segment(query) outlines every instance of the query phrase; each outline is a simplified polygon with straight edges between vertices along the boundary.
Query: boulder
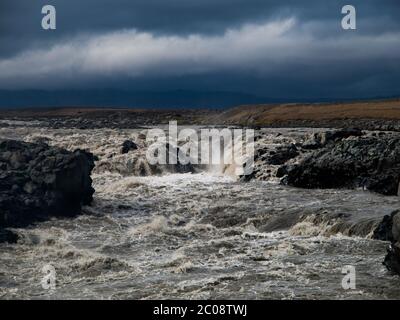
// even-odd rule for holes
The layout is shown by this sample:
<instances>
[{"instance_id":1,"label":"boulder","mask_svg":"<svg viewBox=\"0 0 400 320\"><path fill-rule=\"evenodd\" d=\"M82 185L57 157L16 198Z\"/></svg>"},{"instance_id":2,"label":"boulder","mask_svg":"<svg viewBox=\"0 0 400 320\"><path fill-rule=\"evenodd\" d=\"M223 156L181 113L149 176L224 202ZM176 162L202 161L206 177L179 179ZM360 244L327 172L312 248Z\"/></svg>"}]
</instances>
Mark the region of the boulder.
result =
<instances>
[{"instance_id":1,"label":"boulder","mask_svg":"<svg viewBox=\"0 0 400 320\"><path fill-rule=\"evenodd\" d=\"M125 140L122 145L121 152L121 154L124 154L128 153L133 150L137 150L138 148L137 144L134 142L130 140Z\"/></svg>"},{"instance_id":2,"label":"boulder","mask_svg":"<svg viewBox=\"0 0 400 320\"><path fill-rule=\"evenodd\" d=\"M11 140L0 141L0 230L9 227L23 227L37 221L45 220L50 217L73 216L79 214L83 205L90 205L94 191L90 175L94 165L93 155L83 150L69 151L42 143L37 144ZM2 232L3 236L8 234Z\"/></svg>"}]
</instances>

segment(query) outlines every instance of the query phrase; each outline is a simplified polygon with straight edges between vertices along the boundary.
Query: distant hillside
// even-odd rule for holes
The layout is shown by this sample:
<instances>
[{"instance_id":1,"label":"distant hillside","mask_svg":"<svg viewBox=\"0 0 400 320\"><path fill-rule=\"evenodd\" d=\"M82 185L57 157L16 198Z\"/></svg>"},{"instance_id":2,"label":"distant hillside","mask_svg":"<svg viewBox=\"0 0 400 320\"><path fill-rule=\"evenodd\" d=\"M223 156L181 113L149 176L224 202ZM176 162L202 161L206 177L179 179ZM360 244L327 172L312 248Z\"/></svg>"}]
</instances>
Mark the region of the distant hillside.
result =
<instances>
[{"instance_id":1,"label":"distant hillside","mask_svg":"<svg viewBox=\"0 0 400 320\"><path fill-rule=\"evenodd\" d=\"M330 103L308 104L279 104L257 105L243 105L228 110L221 113L214 119L216 123L225 124L260 125L278 125L308 123L316 122L317 123L326 123L338 120L358 120L362 119L391 120L400 120L400 99L393 99L389 100L385 100L365 101L349 103Z\"/></svg>"},{"instance_id":2,"label":"distant hillside","mask_svg":"<svg viewBox=\"0 0 400 320\"><path fill-rule=\"evenodd\" d=\"M153 108L142 109L134 108L86 108L78 107L26 108L6 109L0 110L0 119L17 119L34 120L43 119L56 126L59 118L69 119L68 125L81 128L106 127L130 128L145 124L163 124L175 119L181 124L226 125L233 125L277 127L322 127L331 128L356 127L369 130L400 131L400 99L392 99L390 100L376 100L348 103L290 104L243 105L226 110L210 109L203 109L165 108L161 109Z\"/></svg>"}]
</instances>

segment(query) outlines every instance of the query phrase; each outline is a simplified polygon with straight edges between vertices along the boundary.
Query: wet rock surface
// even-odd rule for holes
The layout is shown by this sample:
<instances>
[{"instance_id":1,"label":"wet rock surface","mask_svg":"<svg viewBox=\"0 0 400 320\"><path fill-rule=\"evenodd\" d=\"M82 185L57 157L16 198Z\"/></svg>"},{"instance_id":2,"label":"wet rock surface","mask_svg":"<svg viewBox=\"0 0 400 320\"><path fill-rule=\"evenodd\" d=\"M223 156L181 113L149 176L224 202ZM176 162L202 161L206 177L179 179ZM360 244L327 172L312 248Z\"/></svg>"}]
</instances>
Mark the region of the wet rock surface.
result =
<instances>
[{"instance_id":1,"label":"wet rock surface","mask_svg":"<svg viewBox=\"0 0 400 320\"><path fill-rule=\"evenodd\" d=\"M282 182L288 185L305 188L353 188L362 187L369 190L386 195L397 195L400 178L400 135L388 134L382 135L369 135L361 137L356 136L351 138L329 143L322 148L310 154L297 164L287 169L286 167L287 175Z\"/></svg>"},{"instance_id":2,"label":"wet rock surface","mask_svg":"<svg viewBox=\"0 0 400 320\"><path fill-rule=\"evenodd\" d=\"M122 145L121 152L121 154L126 154L130 152L138 149L138 147L136 143L130 140L125 140Z\"/></svg>"},{"instance_id":3,"label":"wet rock surface","mask_svg":"<svg viewBox=\"0 0 400 320\"><path fill-rule=\"evenodd\" d=\"M282 135L279 131L273 135L269 134L272 131L264 128L257 130L254 161L255 165L252 175L242 178L243 181L258 180L269 180L286 176L289 172L306 158L313 155L316 151L323 150L347 138L357 138L362 136L363 132L359 129L355 128L335 129L320 129L304 130L299 130L294 134L294 130L289 136L286 134Z\"/></svg>"},{"instance_id":4,"label":"wet rock surface","mask_svg":"<svg viewBox=\"0 0 400 320\"><path fill-rule=\"evenodd\" d=\"M296 157L300 154L299 153L295 145L291 144L287 146L282 146L278 147L276 151L272 151L266 159L267 163L273 165L280 165L286 163L287 161Z\"/></svg>"},{"instance_id":5,"label":"wet rock surface","mask_svg":"<svg viewBox=\"0 0 400 320\"><path fill-rule=\"evenodd\" d=\"M9 230L6 230L0 229L0 243L6 242L9 243L16 243L18 240L18 235Z\"/></svg>"},{"instance_id":6,"label":"wet rock surface","mask_svg":"<svg viewBox=\"0 0 400 320\"><path fill-rule=\"evenodd\" d=\"M72 152L42 143L37 144L11 140L0 141L0 240L7 241L14 239L8 232L1 229L9 227L23 227L37 221L45 220L53 216L73 216L81 212L82 205L90 205L94 191L90 175L94 165L93 155L80 149Z\"/></svg>"},{"instance_id":7,"label":"wet rock surface","mask_svg":"<svg viewBox=\"0 0 400 320\"><path fill-rule=\"evenodd\" d=\"M383 263L387 268L390 271L396 274L400 275L400 210L396 210L390 215L385 216L376 230L375 229L374 238L379 240L390 241L391 243L388 249Z\"/></svg>"},{"instance_id":8,"label":"wet rock surface","mask_svg":"<svg viewBox=\"0 0 400 320\"><path fill-rule=\"evenodd\" d=\"M311 134L302 146L303 149L318 149L325 146L330 143L339 141L346 138L353 136L358 137L363 135L362 130L355 128L349 128L345 129L331 131L319 132Z\"/></svg>"}]
</instances>

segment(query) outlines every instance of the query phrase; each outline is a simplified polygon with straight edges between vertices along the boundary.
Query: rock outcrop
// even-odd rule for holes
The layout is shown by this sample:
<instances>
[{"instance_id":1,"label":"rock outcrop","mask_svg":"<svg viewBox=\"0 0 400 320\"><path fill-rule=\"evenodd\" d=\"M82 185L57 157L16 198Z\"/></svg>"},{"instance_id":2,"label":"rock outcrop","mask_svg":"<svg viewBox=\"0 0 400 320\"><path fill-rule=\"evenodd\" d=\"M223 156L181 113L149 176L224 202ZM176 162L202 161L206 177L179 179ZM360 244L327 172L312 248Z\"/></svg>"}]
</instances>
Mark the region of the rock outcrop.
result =
<instances>
[{"instance_id":1,"label":"rock outcrop","mask_svg":"<svg viewBox=\"0 0 400 320\"><path fill-rule=\"evenodd\" d=\"M400 210L398 210L393 212L390 216L385 216L384 218L374 233L374 238L379 240L390 241L391 243L388 249L388 251L383 263L387 268L390 271L399 275L400 275Z\"/></svg>"},{"instance_id":2,"label":"rock outcrop","mask_svg":"<svg viewBox=\"0 0 400 320\"><path fill-rule=\"evenodd\" d=\"M94 191L90 175L94 165L93 155L82 150L72 152L42 143L36 144L10 140L0 141L0 228L1 238L6 240L13 238L3 229L9 227L24 227L36 221L41 221L53 216L73 216L79 214L83 205L90 205Z\"/></svg>"},{"instance_id":3,"label":"rock outcrop","mask_svg":"<svg viewBox=\"0 0 400 320\"><path fill-rule=\"evenodd\" d=\"M359 137L363 134L361 130L356 128L348 128L344 129L331 131L319 132L313 134L306 140L302 146L303 149L318 149L323 147L330 143L339 141L346 138L353 136Z\"/></svg>"},{"instance_id":4,"label":"rock outcrop","mask_svg":"<svg viewBox=\"0 0 400 320\"><path fill-rule=\"evenodd\" d=\"M280 146L275 150L270 152L265 158L266 163L272 165L280 165L284 164L288 161L298 156L299 154L298 150L294 144L290 144L288 145Z\"/></svg>"},{"instance_id":5,"label":"rock outcrop","mask_svg":"<svg viewBox=\"0 0 400 320\"><path fill-rule=\"evenodd\" d=\"M324 148L314 151L298 164L285 169L287 172L287 176L283 178L282 183L297 187L308 188L351 188L362 187L372 191L386 195L398 195L400 176L400 135L387 135L378 137L371 135L367 136L342 140L327 144Z\"/></svg>"}]
</instances>

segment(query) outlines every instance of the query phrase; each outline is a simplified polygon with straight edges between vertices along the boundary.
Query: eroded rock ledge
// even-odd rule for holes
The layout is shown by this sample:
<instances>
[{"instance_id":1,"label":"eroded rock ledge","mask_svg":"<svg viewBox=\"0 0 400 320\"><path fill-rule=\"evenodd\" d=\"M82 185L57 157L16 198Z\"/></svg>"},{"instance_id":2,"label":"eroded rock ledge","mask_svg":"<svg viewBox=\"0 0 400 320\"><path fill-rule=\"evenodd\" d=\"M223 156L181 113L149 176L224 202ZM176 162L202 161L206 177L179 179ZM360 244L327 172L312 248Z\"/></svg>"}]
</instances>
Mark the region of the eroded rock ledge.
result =
<instances>
[{"instance_id":1,"label":"eroded rock ledge","mask_svg":"<svg viewBox=\"0 0 400 320\"><path fill-rule=\"evenodd\" d=\"M83 205L90 205L94 191L90 175L94 165L93 155L82 150L71 152L64 149L49 146L43 143L36 144L10 140L0 141L0 241L11 241L16 239L4 228L11 227L24 227L36 221L42 221L54 216L73 216L79 214Z\"/></svg>"},{"instance_id":2,"label":"eroded rock ledge","mask_svg":"<svg viewBox=\"0 0 400 320\"><path fill-rule=\"evenodd\" d=\"M287 170L287 177L284 178L283 183L296 187L309 188L355 188L362 187L369 190L386 195L398 195L400 176L400 137L388 134L380 136L367 136L350 139L346 139L333 143L328 144L323 148L312 153L298 164L293 166Z\"/></svg>"}]
</instances>

